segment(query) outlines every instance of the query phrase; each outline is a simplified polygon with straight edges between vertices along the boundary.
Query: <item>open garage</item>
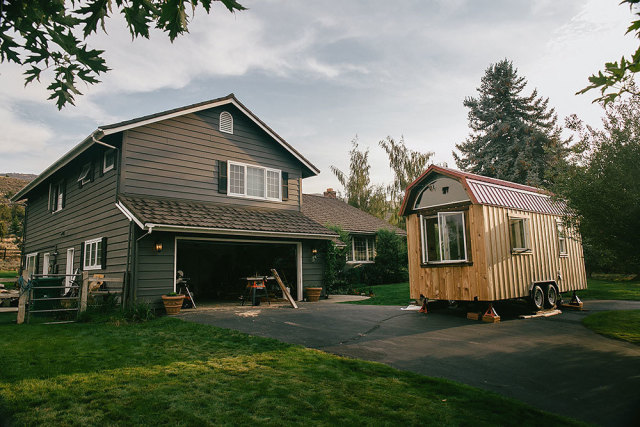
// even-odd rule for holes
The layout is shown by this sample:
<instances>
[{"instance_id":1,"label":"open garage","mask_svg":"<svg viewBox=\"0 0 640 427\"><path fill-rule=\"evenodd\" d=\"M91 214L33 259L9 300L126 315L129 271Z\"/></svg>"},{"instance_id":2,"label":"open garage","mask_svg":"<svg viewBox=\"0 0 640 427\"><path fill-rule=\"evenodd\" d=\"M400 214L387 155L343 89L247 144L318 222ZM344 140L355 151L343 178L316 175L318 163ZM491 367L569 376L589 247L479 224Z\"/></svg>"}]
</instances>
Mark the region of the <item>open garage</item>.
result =
<instances>
[{"instance_id":1,"label":"open garage","mask_svg":"<svg viewBox=\"0 0 640 427\"><path fill-rule=\"evenodd\" d=\"M278 242L219 239L201 239L177 238L176 270L183 272L196 301L237 301L246 291L247 277L272 276L270 269L275 268L285 284L290 288L293 298L298 299L297 272L297 253L299 245L294 242ZM280 292L276 292L277 284L271 280L268 284L268 290L280 296Z\"/></svg>"}]
</instances>

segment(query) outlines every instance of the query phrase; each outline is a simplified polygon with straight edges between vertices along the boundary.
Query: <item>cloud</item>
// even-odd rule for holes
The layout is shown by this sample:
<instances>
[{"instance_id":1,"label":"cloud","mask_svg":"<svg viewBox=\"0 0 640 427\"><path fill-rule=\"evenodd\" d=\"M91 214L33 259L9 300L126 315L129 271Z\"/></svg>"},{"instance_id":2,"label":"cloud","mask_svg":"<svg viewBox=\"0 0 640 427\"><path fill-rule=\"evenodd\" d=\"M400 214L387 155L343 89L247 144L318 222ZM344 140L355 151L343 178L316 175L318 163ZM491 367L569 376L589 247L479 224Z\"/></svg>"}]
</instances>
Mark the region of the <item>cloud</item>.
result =
<instances>
[{"instance_id":1,"label":"cloud","mask_svg":"<svg viewBox=\"0 0 640 427\"><path fill-rule=\"evenodd\" d=\"M45 125L35 122L23 119L12 111L5 108L0 108L0 123L3 123L3 130L0 134L0 150L4 155L20 153L37 153L46 148L48 143L53 136L53 132Z\"/></svg>"}]
</instances>

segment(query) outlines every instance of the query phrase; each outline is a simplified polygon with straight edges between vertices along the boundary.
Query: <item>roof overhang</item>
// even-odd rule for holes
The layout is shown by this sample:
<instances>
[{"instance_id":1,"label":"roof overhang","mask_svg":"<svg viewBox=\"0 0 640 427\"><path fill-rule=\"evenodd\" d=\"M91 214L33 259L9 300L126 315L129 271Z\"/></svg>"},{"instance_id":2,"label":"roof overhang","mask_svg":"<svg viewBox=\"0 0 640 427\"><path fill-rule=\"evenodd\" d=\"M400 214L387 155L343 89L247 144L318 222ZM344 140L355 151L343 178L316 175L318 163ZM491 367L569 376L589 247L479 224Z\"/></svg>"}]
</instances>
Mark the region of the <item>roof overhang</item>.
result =
<instances>
[{"instance_id":1,"label":"roof overhang","mask_svg":"<svg viewBox=\"0 0 640 427\"><path fill-rule=\"evenodd\" d=\"M321 171L310 162L260 119L231 94L225 97L199 103L126 121L99 127L77 145L46 169L42 173L13 196L11 200L15 202L24 198L27 194L52 175L68 164L94 144L106 145L99 140L104 137L138 127L181 116L194 113L219 106L231 104L252 120L255 124L265 132L306 167L308 171L305 177L318 175Z\"/></svg>"}]
</instances>

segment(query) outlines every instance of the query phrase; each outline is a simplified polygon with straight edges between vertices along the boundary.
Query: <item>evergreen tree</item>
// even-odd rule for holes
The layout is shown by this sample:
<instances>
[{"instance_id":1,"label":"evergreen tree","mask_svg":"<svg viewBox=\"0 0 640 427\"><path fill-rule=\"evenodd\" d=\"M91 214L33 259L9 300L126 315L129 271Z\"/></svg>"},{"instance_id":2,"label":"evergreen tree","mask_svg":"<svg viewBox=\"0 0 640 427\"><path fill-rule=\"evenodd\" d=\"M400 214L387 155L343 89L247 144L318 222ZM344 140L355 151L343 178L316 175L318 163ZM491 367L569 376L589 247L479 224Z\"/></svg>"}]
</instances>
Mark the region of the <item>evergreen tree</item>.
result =
<instances>
[{"instance_id":1,"label":"evergreen tree","mask_svg":"<svg viewBox=\"0 0 640 427\"><path fill-rule=\"evenodd\" d=\"M453 155L458 167L463 170L482 175L535 186L545 186L557 178L557 170L563 163L567 155L567 142L562 140L554 109L548 109L548 98L539 97L536 89L528 97L522 94L527 82L525 78L519 76L511 61L505 59L489 66L481 80L478 98L468 97L464 100L464 106L469 108L468 117L471 132L465 141L456 145L460 155L454 151Z\"/></svg>"}]
</instances>

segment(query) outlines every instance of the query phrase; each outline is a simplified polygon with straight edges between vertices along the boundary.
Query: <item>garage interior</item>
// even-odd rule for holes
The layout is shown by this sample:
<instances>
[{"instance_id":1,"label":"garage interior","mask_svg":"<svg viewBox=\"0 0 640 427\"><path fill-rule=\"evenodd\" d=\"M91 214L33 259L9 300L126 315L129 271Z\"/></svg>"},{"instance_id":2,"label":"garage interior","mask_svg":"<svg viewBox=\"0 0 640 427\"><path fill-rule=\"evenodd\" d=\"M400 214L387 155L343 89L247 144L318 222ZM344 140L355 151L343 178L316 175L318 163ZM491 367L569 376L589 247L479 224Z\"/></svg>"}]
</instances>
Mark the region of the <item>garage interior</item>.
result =
<instances>
[{"instance_id":1,"label":"garage interior","mask_svg":"<svg viewBox=\"0 0 640 427\"><path fill-rule=\"evenodd\" d=\"M246 295L247 277L272 276L270 269L275 268L286 286L288 286L294 299L297 299L296 272L296 245L292 244L191 240L177 240L176 270L183 272L185 278L189 278L188 285L197 303L207 302L240 301L241 295ZM281 294L275 281L268 281L269 294L275 293L279 298Z\"/></svg>"}]
</instances>

